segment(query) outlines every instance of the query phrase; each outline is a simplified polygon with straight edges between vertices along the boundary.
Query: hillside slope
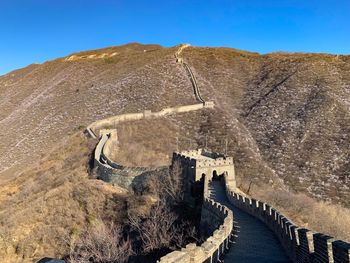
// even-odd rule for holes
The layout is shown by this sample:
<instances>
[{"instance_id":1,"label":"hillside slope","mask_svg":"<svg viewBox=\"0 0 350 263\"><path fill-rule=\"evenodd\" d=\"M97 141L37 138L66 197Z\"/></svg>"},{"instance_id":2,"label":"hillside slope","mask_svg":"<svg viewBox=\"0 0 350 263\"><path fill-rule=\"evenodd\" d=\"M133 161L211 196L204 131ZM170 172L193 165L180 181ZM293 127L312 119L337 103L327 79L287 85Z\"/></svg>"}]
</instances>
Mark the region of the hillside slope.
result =
<instances>
[{"instance_id":1,"label":"hillside slope","mask_svg":"<svg viewBox=\"0 0 350 263\"><path fill-rule=\"evenodd\" d=\"M306 192L323 199L350 205L349 177L350 129L350 56L338 56L323 54L290 54L279 53L264 55L226 48L209 48L189 47L183 50L182 57L191 67L196 77L203 97L216 102L217 108L213 111L166 118L176 128L168 130L164 138L170 140L169 147L162 149L165 155L174 150L176 137L192 139L192 147L205 144L205 137L210 148L223 151L227 140L228 152L235 157L238 176L247 182L260 180L274 182L279 178L294 189ZM166 48L156 45L127 44L123 46L83 52L38 65L33 65L0 77L0 136L5 139L0 141L0 183L5 184L29 164L33 164L50 149L70 134L82 129L93 121L116 114L141 111L145 109L159 110L165 107L195 103L191 84L185 71L173 58L178 47ZM190 147L189 143L184 142L182 148ZM154 151L151 144L144 149ZM166 121L158 127L168 125ZM159 140L158 136L150 140Z\"/></svg>"},{"instance_id":2,"label":"hillside slope","mask_svg":"<svg viewBox=\"0 0 350 263\"><path fill-rule=\"evenodd\" d=\"M55 257L63 257L69 252L69 246L85 228L91 226L99 219L114 220L119 223L124 218L125 204L126 194L124 190L104 183L99 180L89 179L87 172L87 163L95 142L89 141L81 134L75 134L66 138L61 145L57 145L47 156L23 171L18 177L0 185L0 258L2 263L27 262L36 262L44 256Z\"/></svg>"}]
</instances>

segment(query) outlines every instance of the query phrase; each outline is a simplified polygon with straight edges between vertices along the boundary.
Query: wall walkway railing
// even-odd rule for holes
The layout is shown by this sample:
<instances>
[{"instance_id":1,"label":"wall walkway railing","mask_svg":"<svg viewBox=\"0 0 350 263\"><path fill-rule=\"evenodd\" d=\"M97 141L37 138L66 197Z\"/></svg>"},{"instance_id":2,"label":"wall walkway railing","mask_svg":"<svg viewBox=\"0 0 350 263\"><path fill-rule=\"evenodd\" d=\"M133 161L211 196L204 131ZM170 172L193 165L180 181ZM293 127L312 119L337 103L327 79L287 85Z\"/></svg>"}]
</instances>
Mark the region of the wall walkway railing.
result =
<instances>
[{"instance_id":1,"label":"wall walkway railing","mask_svg":"<svg viewBox=\"0 0 350 263\"><path fill-rule=\"evenodd\" d=\"M259 219L263 222L275 233L285 250L290 259L294 262L299 263L309 263L314 262L321 263L350 263L350 244L341 240L337 240L332 237L320 233L316 233L304 228L300 228L276 209L268 204L252 198L246 197L229 189L229 187L226 187L226 193L229 200L232 204L244 211Z\"/></svg>"},{"instance_id":2,"label":"wall walkway railing","mask_svg":"<svg viewBox=\"0 0 350 263\"><path fill-rule=\"evenodd\" d=\"M212 213L214 217L218 217L222 219L222 223L205 242L204 241L201 245L197 245L194 243L189 244L184 248L180 250L172 252L164 256L157 262L160 263L206 263L210 263L219 262L233 241L234 236L233 233L233 214L231 210L224 206L214 201L209 198L205 198L202 209L206 209L207 213Z\"/></svg>"}]
</instances>

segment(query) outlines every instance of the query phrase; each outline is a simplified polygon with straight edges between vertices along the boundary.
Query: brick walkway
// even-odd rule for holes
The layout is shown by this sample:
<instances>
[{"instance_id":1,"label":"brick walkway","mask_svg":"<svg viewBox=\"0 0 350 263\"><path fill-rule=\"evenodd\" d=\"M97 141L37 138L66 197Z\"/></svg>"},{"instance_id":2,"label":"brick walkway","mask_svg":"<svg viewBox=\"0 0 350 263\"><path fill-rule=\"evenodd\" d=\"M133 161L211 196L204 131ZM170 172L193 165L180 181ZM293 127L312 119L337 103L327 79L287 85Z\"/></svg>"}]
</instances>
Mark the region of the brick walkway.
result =
<instances>
[{"instance_id":1,"label":"brick walkway","mask_svg":"<svg viewBox=\"0 0 350 263\"><path fill-rule=\"evenodd\" d=\"M209 187L212 199L228 207L233 211L237 237L236 237L235 242L224 258L224 262L255 263L291 263L278 240L272 231L268 229L266 225L261 221L237 208L230 203L227 198L223 187L220 183L214 181Z\"/></svg>"}]
</instances>

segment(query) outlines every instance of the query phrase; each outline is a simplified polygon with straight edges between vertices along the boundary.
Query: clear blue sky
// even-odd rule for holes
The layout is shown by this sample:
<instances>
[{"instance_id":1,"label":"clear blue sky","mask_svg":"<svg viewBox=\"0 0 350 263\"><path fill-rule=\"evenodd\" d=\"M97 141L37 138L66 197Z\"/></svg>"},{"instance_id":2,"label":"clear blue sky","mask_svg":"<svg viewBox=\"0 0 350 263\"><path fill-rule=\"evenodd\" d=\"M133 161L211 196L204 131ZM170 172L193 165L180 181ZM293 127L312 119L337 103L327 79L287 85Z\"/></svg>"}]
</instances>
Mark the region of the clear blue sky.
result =
<instances>
[{"instance_id":1,"label":"clear blue sky","mask_svg":"<svg viewBox=\"0 0 350 263\"><path fill-rule=\"evenodd\" d=\"M0 0L0 75L32 63L39 63L78 51L93 49L132 42L153 43L169 46L185 43L201 46L225 46L263 53L278 51L296 51L350 54L350 0L220 0L185 1L181 0L144 1L110 0Z\"/></svg>"}]
</instances>

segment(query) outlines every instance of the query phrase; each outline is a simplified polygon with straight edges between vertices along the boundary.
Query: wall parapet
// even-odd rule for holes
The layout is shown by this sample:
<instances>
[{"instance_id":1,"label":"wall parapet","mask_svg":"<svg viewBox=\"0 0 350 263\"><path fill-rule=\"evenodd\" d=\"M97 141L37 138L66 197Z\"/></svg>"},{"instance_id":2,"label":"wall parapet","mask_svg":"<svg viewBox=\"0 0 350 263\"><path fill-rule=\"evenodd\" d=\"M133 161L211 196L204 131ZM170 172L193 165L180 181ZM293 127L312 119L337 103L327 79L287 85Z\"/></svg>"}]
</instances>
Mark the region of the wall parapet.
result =
<instances>
[{"instance_id":1,"label":"wall parapet","mask_svg":"<svg viewBox=\"0 0 350 263\"><path fill-rule=\"evenodd\" d=\"M106 182L118 185L125 188L129 188L132 183L134 178L139 175L145 172L152 171L163 168L163 167L152 168L144 167L128 167L117 163L111 160L105 152L105 148L106 144L109 140L111 135L109 130L105 130L101 133L101 137L95 149L94 158L94 167L98 176L98 178Z\"/></svg>"},{"instance_id":2,"label":"wall parapet","mask_svg":"<svg viewBox=\"0 0 350 263\"><path fill-rule=\"evenodd\" d=\"M97 130L104 127L115 126L120 123L129 121L133 121L145 119L158 118L173 114L180 113L195 111L207 108L210 109L214 108L214 102L208 102L196 104L178 106L165 108L157 112L153 112L149 110L145 110L144 112L138 113L132 113L122 114L114 116L100 120L94 122L89 125L86 130L89 135L94 138L97 138Z\"/></svg>"},{"instance_id":3,"label":"wall parapet","mask_svg":"<svg viewBox=\"0 0 350 263\"><path fill-rule=\"evenodd\" d=\"M209 198L205 198L203 204L203 208L207 210L208 212L213 214L213 216L218 217L222 220L222 222L217 229L213 232L211 236L206 239L207 240L200 245L197 245L194 243L189 244L184 248L180 250L174 251L164 256L157 261L159 263L191 263L214 262L218 262L222 256L229 247L230 243L232 243L233 235L233 212L225 206L218 203Z\"/></svg>"},{"instance_id":4,"label":"wall parapet","mask_svg":"<svg viewBox=\"0 0 350 263\"><path fill-rule=\"evenodd\" d=\"M215 152L210 152L204 149L199 149L197 150L193 150L177 152L174 152L173 157L173 158L177 159L181 159L185 161L186 162L197 165L199 167L221 166L230 165L234 165L233 157L229 157L219 153ZM203 160L196 158L196 156L200 156L201 155L212 159L203 159Z\"/></svg>"},{"instance_id":5,"label":"wall parapet","mask_svg":"<svg viewBox=\"0 0 350 263\"><path fill-rule=\"evenodd\" d=\"M189 244L180 250L174 251L164 256L157 261L159 263L201 263L208 262L212 263L216 262L220 262L223 255L228 249L231 243L233 243L234 233L234 216L232 210L225 206L215 201L210 198L210 191L208 187L209 183L209 177L205 175L204 179L203 200L201 218L201 230L203 233L205 229L209 230L209 236L202 244L198 245L194 243ZM179 152L173 152L173 161L181 160L183 164L184 162L189 166L196 165L196 159L189 156L193 156L200 155L205 151L202 149ZM215 155L214 158L221 158L221 155L213 153L209 153Z\"/></svg>"},{"instance_id":6,"label":"wall parapet","mask_svg":"<svg viewBox=\"0 0 350 263\"><path fill-rule=\"evenodd\" d=\"M229 186L226 183L226 193L228 198L231 203L242 210L259 219L267 225L275 234L281 243L290 259L294 262L302 263L311 262L323 262L346 263L350 263L350 243L345 242L340 240L336 240L332 237L319 233L315 233L307 229L299 227L277 210L268 204L258 200L244 196L231 190Z\"/></svg>"}]
</instances>

